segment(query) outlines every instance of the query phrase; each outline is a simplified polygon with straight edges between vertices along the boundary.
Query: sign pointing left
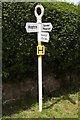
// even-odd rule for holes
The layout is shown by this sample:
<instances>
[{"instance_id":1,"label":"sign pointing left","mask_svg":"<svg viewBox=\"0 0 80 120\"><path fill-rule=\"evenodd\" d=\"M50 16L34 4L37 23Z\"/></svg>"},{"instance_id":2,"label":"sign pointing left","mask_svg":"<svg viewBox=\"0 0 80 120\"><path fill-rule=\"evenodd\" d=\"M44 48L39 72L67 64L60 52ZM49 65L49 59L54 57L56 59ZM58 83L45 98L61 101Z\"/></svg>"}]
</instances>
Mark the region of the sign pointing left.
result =
<instances>
[{"instance_id":1,"label":"sign pointing left","mask_svg":"<svg viewBox=\"0 0 80 120\"><path fill-rule=\"evenodd\" d=\"M27 32L29 33L30 32L38 32L39 28L38 30L38 24L36 23L29 23L27 22L25 27Z\"/></svg>"}]
</instances>

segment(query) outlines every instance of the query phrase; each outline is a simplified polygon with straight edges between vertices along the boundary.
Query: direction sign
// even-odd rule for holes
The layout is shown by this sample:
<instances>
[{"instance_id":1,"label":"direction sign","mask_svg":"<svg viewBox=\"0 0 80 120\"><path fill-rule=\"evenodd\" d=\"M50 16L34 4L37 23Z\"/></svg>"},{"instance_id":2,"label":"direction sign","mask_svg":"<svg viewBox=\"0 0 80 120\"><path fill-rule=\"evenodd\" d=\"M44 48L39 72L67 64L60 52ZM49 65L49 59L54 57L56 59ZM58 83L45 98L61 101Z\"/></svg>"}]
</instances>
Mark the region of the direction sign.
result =
<instances>
[{"instance_id":1,"label":"direction sign","mask_svg":"<svg viewBox=\"0 0 80 120\"><path fill-rule=\"evenodd\" d=\"M47 32L41 32L40 35L40 41L45 42L49 42L49 33Z\"/></svg>"},{"instance_id":2,"label":"direction sign","mask_svg":"<svg viewBox=\"0 0 80 120\"><path fill-rule=\"evenodd\" d=\"M38 32L39 28L38 30L38 23L29 23L27 22L25 27L27 32L29 33L30 32Z\"/></svg>"},{"instance_id":3,"label":"direction sign","mask_svg":"<svg viewBox=\"0 0 80 120\"><path fill-rule=\"evenodd\" d=\"M41 31L49 31L49 33L52 29L52 24L50 23L42 23L41 26Z\"/></svg>"}]
</instances>

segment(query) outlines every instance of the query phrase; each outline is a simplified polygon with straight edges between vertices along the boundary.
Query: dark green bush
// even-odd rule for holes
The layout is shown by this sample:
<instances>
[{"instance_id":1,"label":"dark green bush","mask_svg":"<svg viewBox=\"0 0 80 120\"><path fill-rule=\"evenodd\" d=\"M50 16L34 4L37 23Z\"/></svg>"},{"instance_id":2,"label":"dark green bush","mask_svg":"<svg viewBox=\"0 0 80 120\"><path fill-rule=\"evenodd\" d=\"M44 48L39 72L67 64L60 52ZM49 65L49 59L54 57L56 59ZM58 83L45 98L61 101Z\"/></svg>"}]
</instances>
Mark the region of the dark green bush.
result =
<instances>
[{"instance_id":1,"label":"dark green bush","mask_svg":"<svg viewBox=\"0 0 80 120\"><path fill-rule=\"evenodd\" d=\"M34 9L37 3L33 2L34 3L22 2L5 2L3 3L2 4L2 11L3 19L2 17L3 35L3 78L5 78L4 73L6 73L7 77L16 78L17 76L21 76L20 77L26 74L26 76L33 74L31 73L36 73L37 69L37 57L36 53L37 39L37 33L27 33L25 29L25 26L26 22L36 22L36 18L34 14ZM78 10L78 6L76 6L72 4L60 2L47 3L49 2L43 3L43 2L39 4L42 4L44 7L44 15L42 21L45 22L51 22L53 26L53 28L50 34L50 42L47 44L45 44L46 48L46 53L44 57L44 60L43 65L45 66L45 70L47 67L54 70L56 72L54 73L64 74L67 72L79 71L80 69L80 45L78 31L78 27L79 21L78 16L79 18Z\"/></svg>"}]
</instances>

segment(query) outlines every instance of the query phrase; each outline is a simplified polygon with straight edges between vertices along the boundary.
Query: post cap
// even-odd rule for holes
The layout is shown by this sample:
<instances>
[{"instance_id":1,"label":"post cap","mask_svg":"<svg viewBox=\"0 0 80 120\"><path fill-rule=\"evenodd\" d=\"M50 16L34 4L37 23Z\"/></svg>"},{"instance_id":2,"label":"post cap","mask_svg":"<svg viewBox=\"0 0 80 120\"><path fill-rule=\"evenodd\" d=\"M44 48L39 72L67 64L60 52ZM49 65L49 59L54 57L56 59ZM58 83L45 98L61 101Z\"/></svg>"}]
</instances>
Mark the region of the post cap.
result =
<instances>
[{"instance_id":1,"label":"post cap","mask_svg":"<svg viewBox=\"0 0 80 120\"><path fill-rule=\"evenodd\" d=\"M39 19L43 16L44 12L44 7L41 5L37 5L35 8L35 12L34 10L35 15L37 18L38 19ZM39 12L39 13L38 14L38 12Z\"/></svg>"}]
</instances>

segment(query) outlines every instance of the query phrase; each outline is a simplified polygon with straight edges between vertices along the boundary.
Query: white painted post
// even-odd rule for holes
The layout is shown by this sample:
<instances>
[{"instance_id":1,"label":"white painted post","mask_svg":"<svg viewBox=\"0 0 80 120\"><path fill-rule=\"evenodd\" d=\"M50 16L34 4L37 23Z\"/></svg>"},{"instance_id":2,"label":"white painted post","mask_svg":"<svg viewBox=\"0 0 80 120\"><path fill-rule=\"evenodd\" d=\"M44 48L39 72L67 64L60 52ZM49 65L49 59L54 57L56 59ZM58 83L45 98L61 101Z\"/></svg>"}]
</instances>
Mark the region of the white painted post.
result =
<instances>
[{"instance_id":1,"label":"white painted post","mask_svg":"<svg viewBox=\"0 0 80 120\"><path fill-rule=\"evenodd\" d=\"M39 110L41 113L42 109L42 57L39 56L38 59L38 80L39 92Z\"/></svg>"},{"instance_id":2,"label":"white painted post","mask_svg":"<svg viewBox=\"0 0 80 120\"><path fill-rule=\"evenodd\" d=\"M50 32L52 30L52 26L51 23L42 23L42 17L44 13L44 9L42 5L37 5L35 8L35 15L37 19L37 23L35 23L27 22L25 27L27 32L29 33L32 32L37 32L38 45L37 48L38 62L38 84L39 88L38 86L39 90L39 110L41 113L42 109L42 55L46 54L45 53L45 49L44 45L41 45L41 41L44 42L49 42L49 33L47 33L48 30ZM44 48L43 49L43 50L40 49ZM38 12L39 10L39 14Z\"/></svg>"},{"instance_id":3,"label":"white painted post","mask_svg":"<svg viewBox=\"0 0 80 120\"><path fill-rule=\"evenodd\" d=\"M42 55L38 55L38 79L39 93L39 110L41 113L42 109ZM44 9L42 5L37 5L35 8L35 15L37 19L37 22L39 26L38 25L39 30L37 34L38 40L38 45L41 45L40 35L41 33L41 29L42 17L44 13ZM41 9L41 13L42 14L38 15L37 10L38 8Z\"/></svg>"},{"instance_id":4,"label":"white painted post","mask_svg":"<svg viewBox=\"0 0 80 120\"><path fill-rule=\"evenodd\" d=\"M39 93L39 110L41 113L42 109L42 55L38 55L38 83L39 89L38 87ZM41 45L40 39L41 25L40 23L39 26L39 31L37 35L38 35L38 45ZM37 20L37 22L38 22L38 21Z\"/></svg>"}]
</instances>

